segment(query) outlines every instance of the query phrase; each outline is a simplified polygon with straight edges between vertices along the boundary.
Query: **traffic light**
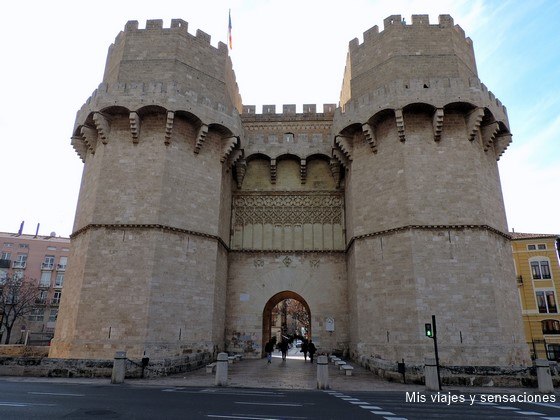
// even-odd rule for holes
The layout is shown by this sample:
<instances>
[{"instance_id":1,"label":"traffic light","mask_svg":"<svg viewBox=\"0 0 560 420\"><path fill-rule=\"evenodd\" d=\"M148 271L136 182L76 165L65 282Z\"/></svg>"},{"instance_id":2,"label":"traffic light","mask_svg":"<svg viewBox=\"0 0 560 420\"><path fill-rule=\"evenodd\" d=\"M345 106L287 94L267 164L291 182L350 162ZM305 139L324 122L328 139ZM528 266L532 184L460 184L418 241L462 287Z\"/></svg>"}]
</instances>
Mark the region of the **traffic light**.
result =
<instances>
[{"instance_id":1,"label":"traffic light","mask_svg":"<svg viewBox=\"0 0 560 420\"><path fill-rule=\"evenodd\" d=\"M431 323L425 323L425 335L428 337L433 338L433 334L432 327Z\"/></svg>"}]
</instances>

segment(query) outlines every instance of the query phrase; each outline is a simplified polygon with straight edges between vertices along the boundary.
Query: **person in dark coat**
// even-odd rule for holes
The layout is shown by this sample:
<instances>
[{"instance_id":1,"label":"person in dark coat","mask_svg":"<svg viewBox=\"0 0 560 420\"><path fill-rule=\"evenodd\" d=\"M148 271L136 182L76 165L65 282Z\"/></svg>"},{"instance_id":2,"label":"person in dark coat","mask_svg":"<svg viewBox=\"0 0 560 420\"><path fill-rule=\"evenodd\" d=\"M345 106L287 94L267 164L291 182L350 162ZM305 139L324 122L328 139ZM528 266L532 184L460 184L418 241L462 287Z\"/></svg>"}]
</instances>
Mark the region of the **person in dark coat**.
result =
<instances>
[{"instance_id":1,"label":"person in dark coat","mask_svg":"<svg viewBox=\"0 0 560 420\"><path fill-rule=\"evenodd\" d=\"M267 356L268 364L271 364L272 354L274 350L274 343L272 339L271 339L266 343L265 348L265 352Z\"/></svg>"},{"instance_id":2,"label":"person in dark coat","mask_svg":"<svg viewBox=\"0 0 560 420\"><path fill-rule=\"evenodd\" d=\"M308 348L308 344L307 340L303 340L302 344L301 345L301 350L299 351L303 352L304 357L304 361L308 360L307 359Z\"/></svg>"},{"instance_id":3,"label":"person in dark coat","mask_svg":"<svg viewBox=\"0 0 560 420\"><path fill-rule=\"evenodd\" d=\"M288 343L288 341L284 339L282 339L279 346L282 354L282 358L285 362L287 354L289 346Z\"/></svg>"},{"instance_id":4,"label":"person in dark coat","mask_svg":"<svg viewBox=\"0 0 560 420\"><path fill-rule=\"evenodd\" d=\"M313 363L313 357L317 350L312 340L309 340L308 346L308 350L310 358L311 363Z\"/></svg>"}]
</instances>

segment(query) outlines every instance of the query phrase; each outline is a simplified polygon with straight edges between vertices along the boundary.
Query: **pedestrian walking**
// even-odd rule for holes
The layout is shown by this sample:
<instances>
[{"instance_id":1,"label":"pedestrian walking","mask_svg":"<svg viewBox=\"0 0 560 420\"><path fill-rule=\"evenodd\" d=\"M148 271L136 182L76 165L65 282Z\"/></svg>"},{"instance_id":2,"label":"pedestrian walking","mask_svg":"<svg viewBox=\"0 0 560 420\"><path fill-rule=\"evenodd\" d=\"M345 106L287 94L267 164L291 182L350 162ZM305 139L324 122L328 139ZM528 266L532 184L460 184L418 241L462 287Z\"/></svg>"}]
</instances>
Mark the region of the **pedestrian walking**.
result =
<instances>
[{"instance_id":1,"label":"pedestrian walking","mask_svg":"<svg viewBox=\"0 0 560 420\"><path fill-rule=\"evenodd\" d=\"M301 350L299 351L303 352L304 357L304 361L308 360L307 359L308 348L308 344L307 340L304 339L302 342L301 346Z\"/></svg>"},{"instance_id":2,"label":"pedestrian walking","mask_svg":"<svg viewBox=\"0 0 560 420\"><path fill-rule=\"evenodd\" d=\"M313 340L309 340L308 347L309 356L310 358L310 362L313 363L314 354L316 353L317 349L312 341Z\"/></svg>"},{"instance_id":3,"label":"pedestrian walking","mask_svg":"<svg viewBox=\"0 0 560 420\"><path fill-rule=\"evenodd\" d=\"M282 354L282 358L285 362L287 354L289 346L287 341L284 339L283 338L279 346Z\"/></svg>"},{"instance_id":4,"label":"pedestrian walking","mask_svg":"<svg viewBox=\"0 0 560 420\"><path fill-rule=\"evenodd\" d=\"M274 344L273 339L271 339L266 343L265 348L265 352L267 356L267 364L271 364L272 357L272 353L274 350Z\"/></svg>"}]
</instances>

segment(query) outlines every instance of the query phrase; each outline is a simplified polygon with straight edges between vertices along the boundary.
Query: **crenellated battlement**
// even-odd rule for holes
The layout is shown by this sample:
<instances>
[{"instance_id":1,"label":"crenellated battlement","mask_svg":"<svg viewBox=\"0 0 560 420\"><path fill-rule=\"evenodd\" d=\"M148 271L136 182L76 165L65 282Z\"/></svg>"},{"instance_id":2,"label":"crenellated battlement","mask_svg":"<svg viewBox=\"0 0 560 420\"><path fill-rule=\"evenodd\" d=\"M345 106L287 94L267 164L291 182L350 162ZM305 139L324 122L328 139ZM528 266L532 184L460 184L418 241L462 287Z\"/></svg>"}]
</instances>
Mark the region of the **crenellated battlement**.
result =
<instances>
[{"instance_id":1,"label":"crenellated battlement","mask_svg":"<svg viewBox=\"0 0 560 420\"><path fill-rule=\"evenodd\" d=\"M141 29L137 20L133 20L129 21L125 24L124 33L134 33L156 31L162 31L162 33L177 33L197 39L202 42L207 44L213 48L227 55L228 51L227 45L220 41L217 48L213 47L211 44L211 35L199 29L197 29L195 36L188 32L188 22L181 19L172 19L171 22L170 27L166 28L163 25L163 19L151 19L146 21L145 28Z\"/></svg>"},{"instance_id":2,"label":"crenellated battlement","mask_svg":"<svg viewBox=\"0 0 560 420\"><path fill-rule=\"evenodd\" d=\"M276 113L276 105L263 105L261 113L256 113L256 105L243 105L243 109L242 116L257 115L264 115L268 116L277 115L291 116L298 115L314 115L318 113L316 104L303 104L303 112L299 114L296 111L296 104L283 104L281 113ZM322 112L318 112L326 115L333 115L338 105L330 103L328 104L323 104Z\"/></svg>"},{"instance_id":3,"label":"crenellated battlement","mask_svg":"<svg viewBox=\"0 0 560 420\"><path fill-rule=\"evenodd\" d=\"M451 28L469 44L472 45L472 40L465 36L464 30L458 25L454 25L454 20L450 15L439 15L437 24L430 24L429 19L429 15L412 15L412 24L407 24L404 18L400 15L392 15L384 19L383 23L384 27L382 32L379 31L379 27L376 25L363 32L363 42L361 45L357 37L349 42L350 50L352 50L364 44L377 41L387 31L391 32L395 30L406 30L429 27L442 29Z\"/></svg>"}]
</instances>

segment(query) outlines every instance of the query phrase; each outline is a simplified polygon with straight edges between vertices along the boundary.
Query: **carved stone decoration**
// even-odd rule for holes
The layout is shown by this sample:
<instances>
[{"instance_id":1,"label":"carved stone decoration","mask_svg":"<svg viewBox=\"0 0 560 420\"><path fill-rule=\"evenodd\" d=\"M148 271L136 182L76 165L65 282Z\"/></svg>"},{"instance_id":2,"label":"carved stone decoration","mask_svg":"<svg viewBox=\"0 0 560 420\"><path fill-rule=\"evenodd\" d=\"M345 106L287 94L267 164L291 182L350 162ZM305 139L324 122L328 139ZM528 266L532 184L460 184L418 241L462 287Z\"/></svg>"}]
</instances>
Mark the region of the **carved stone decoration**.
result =
<instances>
[{"instance_id":1,"label":"carved stone decoration","mask_svg":"<svg viewBox=\"0 0 560 420\"><path fill-rule=\"evenodd\" d=\"M168 111L167 114L166 124L165 131L165 145L169 145L170 143L172 133L174 117L174 112L172 111Z\"/></svg>"},{"instance_id":2,"label":"carved stone decoration","mask_svg":"<svg viewBox=\"0 0 560 420\"><path fill-rule=\"evenodd\" d=\"M261 258L255 258L254 262L253 263L256 268L263 267L264 265L264 260Z\"/></svg>"},{"instance_id":3,"label":"carved stone decoration","mask_svg":"<svg viewBox=\"0 0 560 420\"><path fill-rule=\"evenodd\" d=\"M318 268L320 260L318 258L314 258L309 261L310 263L311 268Z\"/></svg>"},{"instance_id":4,"label":"carved stone decoration","mask_svg":"<svg viewBox=\"0 0 560 420\"><path fill-rule=\"evenodd\" d=\"M377 141L373 128L370 124L366 123L365 123L363 124L362 125L362 130L365 137L366 142L369 144L371 149L374 154L377 153Z\"/></svg>"},{"instance_id":5,"label":"carved stone decoration","mask_svg":"<svg viewBox=\"0 0 560 420\"><path fill-rule=\"evenodd\" d=\"M238 189L241 189L243 181L246 171L247 167L247 163L245 159L243 158L244 159L239 159L236 163L236 180Z\"/></svg>"},{"instance_id":6,"label":"carved stone decoration","mask_svg":"<svg viewBox=\"0 0 560 420\"><path fill-rule=\"evenodd\" d=\"M469 141L473 141L478 133L482 119L484 115L484 110L480 106L469 113L466 117L467 129L467 133Z\"/></svg>"},{"instance_id":7,"label":"carved stone decoration","mask_svg":"<svg viewBox=\"0 0 560 420\"><path fill-rule=\"evenodd\" d=\"M433 119L434 141L439 142L441 138L441 136L443 125L444 112L443 108L437 108L434 113Z\"/></svg>"},{"instance_id":8,"label":"carved stone decoration","mask_svg":"<svg viewBox=\"0 0 560 420\"><path fill-rule=\"evenodd\" d=\"M397 128L397 132L399 137L400 142L406 142L405 129L404 117L403 114L402 109L395 109L395 116Z\"/></svg>"},{"instance_id":9,"label":"carved stone decoration","mask_svg":"<svg viewBox=\"0 0 560 420\"><path fill-rule=\"evenodd\" d=\"M481 128L483 147L484 151L487 151L492 145L496 136L499 131L499 122L493 122L489 124L482 127Z\"/></svg>"},{"instance_id":10,"label":"carved stone decoration","mask_svg":"<svg viewBox=\"0 0 560 420\"><path fill-rule=\"evenodd\" d=\"M349 163L348 159L344 156L340 150L333 148L332 151L332 158L338 161L343 167L348 168L349 164Z\"/></svg>"},{"instance_id":11,"label":"carved stone decoration","mask_svg":"<svg viewBox=\"0 0 560 420\"><path fill-rule=\"evenodd\" d=\"M352 160L352 154L353 150L352 145L352 139L348 137L339 135L335 135L335 143L346 157L350 160Z\"/></svg>"},{"instance_id":12,"label":"carved stone decoration","mask_svg":"<svg viewBox=\"0 0 560 420\"><path fill-rule=\"evenodd\" d=\"M91 153L95 154L98 138L98 134L97 130L86 126L82 126L80 130L81 136L82 141L83 140L84 144Z\"/></svg>"},{"instance_id":13,"label":"carved stone decoration","mask_svg":"<svg viewBox=\"0 0 560 420\"><path fill-rule=\"evenodd\" d=\"M331 158L329 164L331 171L333 177L335 182L336 188L340 188L340 183L341 175L340 177L341 171L341 166L339 162L339 161L334 158Z\"/></svg>"},{"instance_id":14,"label":"carved stone decoration","mask_svg":"<svg viewBox=\"0 0 560 420\"><path fill-rule=\"evenodd\" d=\"M511 142L512 140L512 135L509 133L502 133L504 134L497 135L494 140L494 146L496 157L497 161L505 151Z\"/></svg>"},{"instance_id":15,"label":"carved stone decoration","mask_svg":"<svg viewBox=\"0 0 560 420\"><path fill-rule=\"evenodd\" d=\"M206 136L208 132L208 127L206 124L202 124L198 131L194 151L195 154L198 154L206 138Z\"/></svg>"},{"instance_id":16,"label":"carved stone decoration","mask_svg":"<svg viewBox=\"0 0 560 420\"><path fill-rule=\"evenodd\" d=\"M107 144L108 138L110 131L110 126L109 121L106 116L96 111L93 115L93 120L97 130L99 138L100 138L103 144Z\"/></svg>"},{"instance_id":17,"label":"carved stone decoration","mask_svg":"<svg viewBox=\"0 0 560 420\"><path fill-rule=\"evenodd\" d=\"M137 112L130 112L129 116L130 124L130 128L132 136L133 142L135 144L137 144L139 140L140 126L140 118Z\"/></svg>"},{"instance_id":18,"label":"carved stone decoration","mask_svg":"<svg viewBox=\"0 0 560 420\"><path fill-rule=\"evenodd\" d=\"M276 159L271 159L270 162L270 180L271 184L275 184L276 183L277 173L277 168Z\"/></svg>"},{"instance_id":19,"label":"carved stone decoration","mask_svg":"<svg viewBox=\"0 0 560 420\"><path fill-rule=\"evenodd\" d=\"M235 136L232 136L227 138L223 139L222 152L221 159L220 157L220 162L223 163L227 158L234 148L238 145L239 139L239 138Z\"/></svg>"},{"instance_id":20,"label":"carved stone decoration","mask_svg":"<svg viewBox=\"0 0 560 420\"><path fill-rule=\"evenodd\" d=\"M286 267L289 267L291 265L292 261L292 259L288 256L286 256L282 261Z\"/></svg>"},{"instance_id":21,"label":"carved stone decoration","mask_svg":"<svg viewBox=\"0 0 560 420\"><path fill-rule=\"evenodd\" d=\"M78 155L82 161L83 162L85 162L85 160L87 152L87 147L85 143L83 138L79 136L72 136L71 139L71 144Z\"/></svg>"},{"instance_id":22,"label":"carved stone decoration","mask_svg":"<svg viewBox=\"0 0 560 420\"><path fill-rule=\"evenodd\" d=\"M305 159L301 159L300 162L300 176L301 184L305 184L306 183L307 171L306 161Z\"/></svg>"}]
</instances>

